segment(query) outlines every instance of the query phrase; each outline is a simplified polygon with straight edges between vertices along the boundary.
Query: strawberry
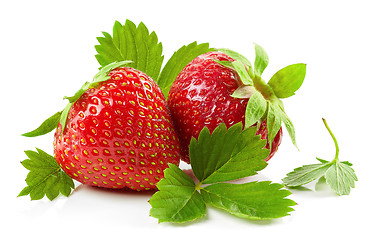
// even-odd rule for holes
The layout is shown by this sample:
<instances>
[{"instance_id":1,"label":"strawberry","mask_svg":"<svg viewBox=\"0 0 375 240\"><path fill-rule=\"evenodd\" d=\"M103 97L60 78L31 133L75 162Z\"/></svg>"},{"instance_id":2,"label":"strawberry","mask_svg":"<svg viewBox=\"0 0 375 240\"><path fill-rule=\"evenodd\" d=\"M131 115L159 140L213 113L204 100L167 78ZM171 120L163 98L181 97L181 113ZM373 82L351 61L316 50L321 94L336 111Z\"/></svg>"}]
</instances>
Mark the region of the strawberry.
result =
<instances>
[{"instance_id":1,"label":"strawberry","mask_svg":"<svg viewBox=\"0 0 375 240\"><path fill-rule=\"evenodd\" d=\"M163 170L171 163L178 165L179 161L179 145L163 95L156 83L149 77L140 71L127 67L120 67L109 72L110 79L100 83L94 88L88 88L72 106L67 117L66 126L63 133L61 123L57 128L54 141L54 153L56 160L64 171L72 178L85 184L109 188L122 188L126 187L136 190L146 190L156 188L155 184L163 177Z\"/></svg>"},{"instance_id":2,"label":"strawberry","mask_svg":"<svg viewBox=\"0 0 375 240\"><path fill-rule=\"evenodd\" d=\"M180 139L182 160L189 163L189 144L192 137L197 138L203 127L207 127L212 132L219 124L224 122L228 128L229 127L241 121L245 127L245 111L249 98L235 98L231 96L239 87L243 85L239 76L235 70L224 66L216 61L232 62L235 60L222 52L210 52L197 57L188 64L179 74L173 84L169 92L168 103L176 129ZM273 140L270 154L265 161L267 161L275 154L281 142L282 134L282 129L280 128ZM258 132L262 139L267 139L267 122L265 118L261 123ZM269 143L267 143L267 147L269 150Z\"/></svg>"}]
</instances>

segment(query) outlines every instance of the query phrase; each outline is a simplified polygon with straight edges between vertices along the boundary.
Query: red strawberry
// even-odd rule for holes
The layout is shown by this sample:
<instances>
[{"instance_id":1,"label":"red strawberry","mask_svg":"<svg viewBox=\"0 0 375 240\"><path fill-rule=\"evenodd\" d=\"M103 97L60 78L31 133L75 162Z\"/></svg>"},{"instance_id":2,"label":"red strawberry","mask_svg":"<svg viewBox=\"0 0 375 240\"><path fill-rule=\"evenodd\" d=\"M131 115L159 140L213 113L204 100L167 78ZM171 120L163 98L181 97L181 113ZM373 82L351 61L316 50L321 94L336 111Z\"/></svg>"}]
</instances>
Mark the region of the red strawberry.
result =
<instances>
[{"instance_id":1,"label":"red strawberry","mask_svg":"<svg viewBox=\"0 0 375 240\"><path fill-rule=\"evenodd\" d=\"M85 184L109 188L123 188L127 187L136 190L146 190L156 188L155 184L163 177L163 171L170 163L178 165L180 157L179 152L179 144L163 94L155 82L145 74L140 71L127 67L122 67L113 70L109 73L110 79L99 83L93 88L86 90L78 100L74 102L68 114L64 131L61 135L62 127L60 123L55 134L54 147L54 152L56 160L64 171L72 178Z\"/></svg>"},{"instance_id":2,"label":"red strawberry","mask_svg":"<svg viewBox=\"0 0 375 240\"><path fill-rule=\"evenodd\" d=\"M202 128L206 126L212 132L219 124L223 122L229 127L239 122L245 123L245 111L248 99L230 97L231 95L242 83L237 73L233 70L218 63L213 60L234 62L234 60L223 53L217 52L211 52L199 56L193 60L179 73L170 90L168 100L168 105L170 109L176 130L180 138L181 151L182 159L188 163L190 162L188 148L191 137L197 138ZM275 153L281 142L282 134L281 127L273 141L271 151L266 161L268 161ZM258 134L260 134L262 139L267 139L267 126L265 119L261 125ZM270 145L267 143L267 149Z\"/></svg>"}]
</instances>

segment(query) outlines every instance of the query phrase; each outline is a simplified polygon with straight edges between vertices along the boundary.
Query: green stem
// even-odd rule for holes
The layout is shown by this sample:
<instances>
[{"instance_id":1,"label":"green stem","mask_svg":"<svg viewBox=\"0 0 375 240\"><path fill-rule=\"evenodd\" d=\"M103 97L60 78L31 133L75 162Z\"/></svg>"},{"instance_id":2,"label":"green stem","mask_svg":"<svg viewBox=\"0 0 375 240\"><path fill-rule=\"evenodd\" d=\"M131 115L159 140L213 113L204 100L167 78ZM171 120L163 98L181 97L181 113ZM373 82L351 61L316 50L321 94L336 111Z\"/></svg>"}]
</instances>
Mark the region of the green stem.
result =
<instances>
[{"instance_id":1,"label":"green stem","mask_svg":"<svg viewBox=\"0 0 375 240\"><path fill-rule=\"evenodd\" d=\"M322 119L323 121L325 126L329 132L334 142L336 150L336 152L334 160L332 162L334 163L338 161L339 149L337 141L334 135L330 129L325 119L323 117Z\"/></svg>"},{"instance_id":2,"label":"green stem","mask_svg":"<svg viewBox=\"0 0 375 240\"><path fill-rule=\"evenodd\" d=\"M272 100L272 98L276 97L276 96L272 88L259 76L255 75L253 79L254 87L263 95L265 99L270 100Z\"/></svg>"}]
</instances>

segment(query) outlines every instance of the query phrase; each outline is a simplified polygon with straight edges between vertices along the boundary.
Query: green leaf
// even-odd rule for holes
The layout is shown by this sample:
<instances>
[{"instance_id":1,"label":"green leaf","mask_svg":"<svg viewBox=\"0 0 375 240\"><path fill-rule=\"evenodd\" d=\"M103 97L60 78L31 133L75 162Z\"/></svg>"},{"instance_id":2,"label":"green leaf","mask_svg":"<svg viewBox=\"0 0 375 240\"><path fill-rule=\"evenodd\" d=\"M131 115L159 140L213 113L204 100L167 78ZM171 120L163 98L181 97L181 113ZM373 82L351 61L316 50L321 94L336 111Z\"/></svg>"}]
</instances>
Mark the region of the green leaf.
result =
<instances>
[{"instance_id":1,"label":"green leaf","mask_svg":"<svg viewBox=\"0 0 375 240\"><path fill-rule=\"evenodd\" d=\"M24 167L30 171L27 176L26 180L27 186L20 192L18 196L23 196L30 195L31 200L37 200L41 199L45 196L52 201L52 200L56 198L60 193L65 196L69 196L71 192L71 189L74 189L74 183L72 179L62 170L53 157L41 150L37 148L37 152L33 151L25 151L25 152L29 159L24 160L21 163Z\"/></svg>"},{"instance_id":2,"label":"green leaf","mask_svg":"<svg viewBox=\"0 0 375 240\"><path fill-rule=\"evenodd\" d=\"M291 192L282 188L282 185L265 181L267 182L251 182L243 184L237 184L221 183L213 184L203 188L201 192L204 201L208 204L215 207L223 209L238 217L257 220L260 219L271 219L278 218L289 215L288 213L294 210L290 207L296 205L295 201L285 198L292 193Z\"/></svg>"},{"instance_id":3,"label":"green leaf","mask_svg":"<svg viewBox=\"0 0 375 240\"><path fill-rule=\"evenodd\" d=\"M278 99L271 101L267 101L268 105L267 118L268 140L271 144L279 129L280 131L281 125L282 121L283 122L292 141L292 142L298 150L298 147L296 141L295 130L294 126L292 122L285 112L284 110L283 103Z\"/></svg>"},{"instance_id":4,"label":"green leaf","mask_svg":"<svg viewBox=\"0 0 375 240\"><path fill-rule=\"evenodd\" d=\"M295 130L294 126L292 122L285 112L282 108L283 107L277 106L278 111L281 117L281 119L284 124L291 139L293 144L298 148L296 140L295 131Z\"/></svg>"},{"instance_id":5,"label":"green leaf","mask_svg":"<svg viewBox=\"0 0 375 240\"><path fill-rule=\"evenodd\" d=\"M261 140L259 135L256 135L256 127L248 128L242 131L242 124L238 123L227 129L224 123L218 126L211 134L207 128L204 128L199 135L198 140L192 138L189 149L191 164L193 170L196 177L204 184L228 181L238 179L256 174L256 172L265 168L267 164L264 160L269 155L269 150L264 148L266 144L266 140Z\"/></svg>"},{"instance_id":6,"label":"green leaf","mask_svg":"<svg viewBox=\"0 0 375 240\"><path fill-rule=\"evenodd\" d=\"M325 163L317 164L305 165L301 167L295 169L291 172L287 174L287 177L283 179L283 183L288 186L293 187L297 186L301 186L311 182L319 178L323 177L329 186L339 195L349 195L351 188L355 188L355 183L358 179L353 169L345 162L329 162L321 159L317 159L320 161Z\"/></svg>"},{"instance_id":7,"label":"green leaf","mask_svg":"<svg viewBox=\"0 0 375 240\"><path fill-rule=\"evenodd\" d=\"M255 43L254 43L256 58L255 57L254 67L255 73L260 77L267 66L269 62L269 59L267 54L265 50L259 45Z\"/></svg>"},{"instance_id":8,"label":"green leaf","mask_svg":"<svg viewBox=\"0 0 375 240\"><path fill-rule=\"evenodd\" d=\"M258 122L263 117L267 110L267 101L260 92L256 91L253 91L253 93L250 97L246 107L245 114L245 128L247 128Z\"/></svg>"},{"instance_id":9,"label":"green leaf","mask_svg":"<svg viewBox=\"0 0 375 240\"><path fill-rule=\"evenodd\" d=\"M296 91L300 88L304 80L306 72L306 64L299 63L297 64L290 65L282 69L275 73L269 81L267 85L271 86L278 98L286 98L294 95Z\"/></svg>"},{"instance_id":10,"label":"green leaf","mask_svg":"<svg viewBox=\"0 0 375 240\"><path fill-rule=\"evenodd\" d=\"M279 110L278 106L273 105L275 104L270 103L268 107L267 118L267 125L268 137L268 141L271 149L271 145L275 137L279 130L280 130L282 121L282 117Z\"/></svg>"},{"instance_id":11,"label":"green leaf","mask_svg":"<svg viewBox=\"0 0 375 240\"><path fill-rule=\"evenodd\" d=\"M153 208L149 211L151 216L159 219L159 222L170 222L181 223L191 221L203 217L206 212L206 207L199 192L196 190L194 181L189 176L176 166L170 163L168 168L164 171L164 177L157 185L159 191L152 196L149 202Z\"/></svg>"},{"instance_id":12,"label":"green leaf","mask_svg":"<svg viewBox=\"0 0 375 240\"><path fill-rule=\"evenodd\" d=\"M62 112L61 116L60 117L60 123L62 127L61 134L63 134L64 130L65 130L67 118L70 110L74 103L73 102L69 102L66 106Z\"/></svg>"},{"instance_id":13,"label":"green leaf","mask_svg":"<svg viewBox=\"0 0 375 240\"><path fill-rule=\"evenodd\" d=\"M48 133L52 131L57 128L62 112L58 112L56 113L44 121L39 127L34 130L24 134L22 134L22 136L29 137L34 137L43 135Z\"/></svg>"},{"instance_id":14,"label":"green leaf","mask_svg":"<svg viewBox=\"0 0 375 240\"><path fill-rule=\"evenodd\" d=\"M95 45L95 48L98 54L96 55L95 56L97 60L101 66L104 66L114 61L113 59L117 59L115 61L122 59L121 53L118 50L114 43L113 39L111 35L105 32L101 32L103 33L104 37L97 37L97 39L100 45Z\"/></svg>"},{"instance_id":15,"label":"green leaf","mask_svg":"<svg viewBox=\"0 0 375 240\"><path fill-rule=\"evenodd\" d=\"M218 48L216 50L221 52L232 58L241 62L251 69L252 69L252 65L250 61L245 57L241 54L235 51L225 48Z\"/></svg>"},{"instance_id":16,"label":"green leaf","mask_svg":"<svg viewBox=\"0 0 375 240\"><path fill-rule=\"evenodd\" d=\"M155 80L158 78L164 58L162 55L162 44L158 40L156 33L152 32L150 35L146 26L142 22L137 26L129 20L127 20L124 25L116 21L113 28L113 38L110 34L103 32L104 37L98 37L97 39L100 44L95 46L97 53L96 57L100 65L104 66L117 61L117 62L127 60L133 61L129 66L137 69L145 73L153 79Z\"/></svg>"},{"instance_id":17,"label":"green leaf","mask_svg":"<svg viewBox=\"0 0 375 240\"><path fill-rule=\"evenodd\" d=\"M170 89L174 81L185 66L189 63L195 58L202 54L209 52L211 50L208 43L200 44L198 45L196 41L186 46L183 46L173 54L164 67L159 77L156 81L163 93L166 98L167 98Z\"/></svg>"},{"instance_id":18,"label":"green leaf","mask_svg":"<svg viewBox=\"0 0 375 240\"><path fill-rule=\"evenodd\" d=\"M288 186L292 187L301 186L311 182L325 175L325 174L328 169L333 164L327 163L323 164L322 162L322 164L318 164L304 165L295 169L291 172L286 175L288 176L283 179L282 180L285 185Z\"/></svg>"},{"instance_id":19,"label":"green leaf","mask_svg":"<svg viewBox=\"0 0 375 240\"><path fill-rule=\"evenodd\" d=\"M347 161L339 161L338 154L339 156L339 149L337 141L335 137L330 129L327 124L326 120L323 117L323 121L335 144L336 152L334 159L330 162L319 158L315 158L321 163L317 164L305 165L301 167L295 169L291 172L283 179L284 184L288 186L300 186L308 183L319 178L321 179L325 179L326 183L339 195L349 195L351 188L355 188L355 181L358 181L357 177L353 169L351 168L352 164ZM321 182L322 180L318 181Z\"/></svg>"},{"instance_id":20,"label":"green leaf","mask_svg":"<svg viewBox=\"0 0 375 240\"><path fill-rule=\"evenodd\" d=\"M241 80L244 85L253 85L253 82L245 66L242 61L237 60L233 62L232 63L232 64L234 68L239 76Z\"/></svg>"},{"instance_id":21,"label":"green leaf","mask_svg":"<svg viewBox=\"0 0 375 240\"><path fill-rule=\"evenodd\" d=\"M352 188L356 187L355 186L355 181L358 181L357 177L353 169L347 164L343 162L337 162L334 164L332 164L325 174L326 181L333 190L339 195L349 195Z\"/></svg>"}]
</instances>

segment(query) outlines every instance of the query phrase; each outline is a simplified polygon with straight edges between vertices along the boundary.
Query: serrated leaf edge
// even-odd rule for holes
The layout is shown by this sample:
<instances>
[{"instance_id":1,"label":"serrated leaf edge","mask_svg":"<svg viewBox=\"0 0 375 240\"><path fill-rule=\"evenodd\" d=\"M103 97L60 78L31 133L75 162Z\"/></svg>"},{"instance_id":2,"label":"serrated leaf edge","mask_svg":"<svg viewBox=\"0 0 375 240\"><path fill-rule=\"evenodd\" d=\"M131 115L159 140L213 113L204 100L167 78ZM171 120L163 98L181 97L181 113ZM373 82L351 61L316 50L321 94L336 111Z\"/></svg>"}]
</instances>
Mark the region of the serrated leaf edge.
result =
<instances>
[{"instance_id":1,"label":"serrated leaf edge","mask_svg":"<svg viewBox=\"0 0 375 240\"><path fill-rule=\"evenodd\" d=\"M254 220L266 220L284 217L284 216L291 215L288 213L295 210L290 206L295 206L297 203L294 201L285 197L290 196L292 193L286 189L282 189L284 186L281 184L277 183L273 183L270 181L253 181L255 182L251 182L240 184L232 184L235 185L239 185L256 184L260 183L261 184L268 184L268 186L278 187L277 188L277 190L284 193L282 199L290 203L289 204L289 205L284 207L287 211L281 216L277 217L264 217L250 216L244 213L240 212L241 213L236 213L232 211L230 211L223 207L218 206L214 206L220 209L222 209L233 215L243 218ZM234 201L222 195L218 195L217 193L213 193L216 195L221 198L226 199L226 200L234 203L240 205L240 203ZM208 188L202 188L201 192L202 191L206 191L207 193L211 193L206 189ZM230 185L230 183L215 183L215 185L216 185L225 184ZM249 207L245 205L244 205L247 209ZM207 186L209 187L213 185L214 185L214 184ZM206 203L207 204L212 205L210 204L205 201ZM256 209L254 209L254 212L256 212Z\"/></svg>"},{"instance_id":2,"label":"serrated leaf edge","mask_svg":"<svg viewBox=\"0 0 375 240\"><path fill-rule=\"evenodd\" d=\"M306 176L325 167L329 167L327 169L333 164L331 163L324 163L326 164L320 163L322 164L310 164L304 165L300 167L296 168L292 171L288 173L286 177L282 179L284 185L291 187L296 187L304 185L309 183L325 175L325 174L327 170L319 176L318 176L314 178L309 181L306 181L300 184L291 184L289 183L293 180L294 183L296 180L297 179L301 179L301 178ZM295 177L294 176L295 175L300 171L307 167L311 167L314 166L318 166L310 171L306 172L302 175L298 175L298 177ZM294 178L291 180L292 176Z\"/></svg>"},{"instance_id":3,"label":"serrated leaf edge","mask_svg":"<svg viewBox=\"0 0 375 240\"><path fill-rule=\"evenodd\" d=\"M30 185L28 184L26 180L27 186L23 188L17 197L23 196L30 195L31 200L37 200L41 199L45 196L48 194L44 192L42 196L37 198L33 198L31 194L32 194L33 190L40 186L40 185L45 183L50 177L59 173L61 171L62 175L66 175L68 178L72 180L69 176L65 173L57 163L58 162L52 162L55 164L51 165L47 160L46 162L43 158L44 163L49 164L50 166L51 167L46 169L55 169L55 170L46 175L43 179L36 184ZM23 160L26 161L32 161L30 157L30 154L34 154L43 155L46 157L50 157L54 158L42 150L38 148L36 148L37 152L31 151L32 150L25 151L26 154L30 159ZM75 188L73 180L71 183L66 183L68 184L70 189L74 189ZM64 194L59 188L59 193L63 194L65 196L69 196L71 192L70 190L68 194ZM49 200L53 200L59 195L57 194L57 195L52 197L48 196L47 196ZM24 167L29 170L28 176L34 170ZM39 156L42 157L44 156ZM23 161L21 163L23 165L22 163Z\"/></svg>"}]
</instances>

